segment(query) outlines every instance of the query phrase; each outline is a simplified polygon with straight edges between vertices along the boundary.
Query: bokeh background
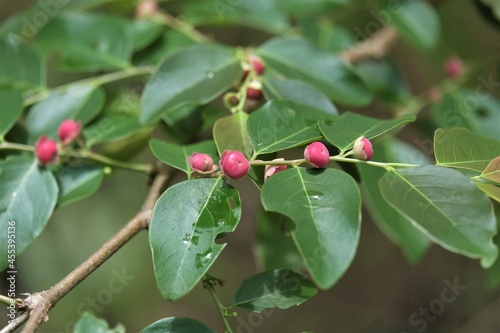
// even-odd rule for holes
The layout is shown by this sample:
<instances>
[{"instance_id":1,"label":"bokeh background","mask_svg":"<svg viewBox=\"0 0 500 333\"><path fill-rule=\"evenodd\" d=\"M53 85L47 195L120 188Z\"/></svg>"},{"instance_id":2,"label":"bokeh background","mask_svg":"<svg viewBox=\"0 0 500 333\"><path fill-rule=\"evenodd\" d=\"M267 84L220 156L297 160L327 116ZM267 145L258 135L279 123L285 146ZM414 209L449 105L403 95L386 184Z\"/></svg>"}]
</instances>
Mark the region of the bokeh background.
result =
<instances>
[{"instance_id":1,"label":"bokeh background","mask_svg":"<svg viewBox=\"0 0 500 333\"><path fill-rule=\"evenodd\" d=\"M397 247L382 234L364 210L360 245L354 262L343 278L330 290L322 292L303 305L286 310L276 310L259 316L239 309L241 321L233 320L236 333L267 332L366 333L500 333L500 290L490 288L478 261L454 254L434 245L417 265L410 265ZM218 332L223 331L218 314L208 293L200 285L189 295L174 303L162 300L155 283L147 232L142 232L59 303L50 313L50 320L38 330L44 333L69 333L81 310L90 310L113 325L121 323L131 332L138 332L151 323L164 317L185 316L201 321ZM115 233L138 211L147 192L145 175L116 171L106 180L98 193L86 200L57 209L45 231L18 259L18 293L45 290L58 281L83 261ZM435 1L443 25L442 41L437 49L429 53L421 52L400 40L389 53L403 73L412 92L418 94L443 78L443 61L451 55L458 55L466 60L477 62L500 49L500 31L482 17L471 0ZM211 270L212 275L223 278L227 283L219 292L224 303L229 304L239 284L247 277L257 272L253 251L255 232L255 216L259 209L258 196L249 182L241 181L233 184L241 190L244 204L244 216L235 233L226 237L228 245ZM251 28L233 26L204 29L219 40L235 45L257 45L271 36ZM467 287L438 315L427 321L425 329L423 324L411 325L410 316L440 299L448 280ZM359 1L359 6L341 22L352 31L374 19L362 8L371 1ZM0 0L0 21L36 2L31 0ZM405 141L414 144L427 137L425 131L414 130L401 134ZM495 82L500 82L496 67L485 67L480 74L487 78L491 74ZM146 148L133 158L145 162L152 161L152 157ZM49 76L49 85L55 86L69 78ZM162 6L175 12L179 1L167 1ZM0 307L0 326L6 321L4 308ZM125 274L125 279L116 284L116 276ZM4 290L5 277L1 275L0 290ZM373 113L381 112L380 107L365 111ZM478 83L472 79L469 84L473 89ZM498 84L493 94L500 96ZM110 5L98 10L106 10L114 5ZM425 110L420 117L427 117Z\"/></svg>"}]
</instances>

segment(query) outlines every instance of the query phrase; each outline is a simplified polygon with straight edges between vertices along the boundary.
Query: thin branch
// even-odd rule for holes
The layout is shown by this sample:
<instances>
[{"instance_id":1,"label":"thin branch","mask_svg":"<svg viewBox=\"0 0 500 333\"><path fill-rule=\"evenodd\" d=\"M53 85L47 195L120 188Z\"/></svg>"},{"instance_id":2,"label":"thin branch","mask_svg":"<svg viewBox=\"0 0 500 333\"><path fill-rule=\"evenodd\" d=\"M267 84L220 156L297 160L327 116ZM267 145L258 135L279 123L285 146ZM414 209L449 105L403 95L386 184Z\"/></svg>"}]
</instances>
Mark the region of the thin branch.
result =
<instances>
[{"instance_id":1,"label":"thin branch","mask_svg":"<svg viewBox=\"0 0 500 333\"><path fill-rule=\"evenodd\" d=\"M29 309L30 317L28 321L23 329L22 333L34 333L42 323L47 320L47 314L63 297L84 280L107 260L125 244L137 234L148 226L152 215L152 211L157 200L167 185L170 178L170 172L164 168L162 166L155 178L148 195L140 211L114 236L89 258L63 279L52 287L46 291L32 294L25 299L25 303Z\"/></svg>"},{"instance_id":2,"label":"thin branch","mask_svg":"<svg viewBox=\"0 0 500 333\"><path fill-rule=\"evenodd\" d=\"M0 331L0 333L9 333L13 332L25 322L28 320L29 316L29 312L25 312L13 320L6 326Z\"/></svg>"},{"instance_id":3,"label":"thin branch","mask_svg":"<svg viewBox=\"0 0 500 333\"><path fill-rule=\"evenodd\" d=\"M397 32L391 27L385 27L376 34L371 38L363 41L357 44L345 51L341 53L341 57L345 60L352 63L358 62L364 59L369 58L375 58L379 59L385 56L388 52L390 48L395 42L398 36Z\"/></svg>"}]
</instances>

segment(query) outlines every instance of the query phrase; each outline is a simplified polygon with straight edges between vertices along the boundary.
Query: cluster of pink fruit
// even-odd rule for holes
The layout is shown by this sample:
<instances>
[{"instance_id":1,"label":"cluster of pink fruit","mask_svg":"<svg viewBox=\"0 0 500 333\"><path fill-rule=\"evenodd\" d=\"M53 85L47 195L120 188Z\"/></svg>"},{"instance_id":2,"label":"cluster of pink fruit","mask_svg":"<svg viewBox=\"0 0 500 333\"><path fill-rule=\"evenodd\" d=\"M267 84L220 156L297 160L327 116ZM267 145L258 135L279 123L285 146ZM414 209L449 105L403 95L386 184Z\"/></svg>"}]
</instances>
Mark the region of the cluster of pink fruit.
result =
<instances>
[{"instance_id":1,"label":"cluster of pink fruit","mask_svg":"<svg viewBox=\"0 0 500 333\"><path fill-rule=\"evenodd\" d=\"M259 56L251 54L248 59L248 62L243 62L242 65L244 71L243 76L244 81L250 73L252 69L258 77L264 74L265 68L263 60ZM262 89L262 85L261 81L257 78L253 78L249 83L247 88L246 93L247 98L254 99L261 99L263 95Z\"/></svg>"},{"instance_id":2,"label":"cluster of pink fruit","mask_svg":"<svg viewBox=\"0 0 500 333\"><path fill-rule=\"evenodd\" d=\"M250 168L250 164L247 158L239 151L233 151L227 150L222 153L219 165L223 173L230 178L235 179L243 178L248 172ZM304 151L304 158L312 167L321 168L326 167L330 160L330 155L328 149L323 143L317 141L308 145ZM214 165L212 157L208 154L200 153L194 153L187 158L190 166L195 172L202 174L212 174L218 167ZM361 137L354 143L352 151L356 158L367 161L371 159L373 154L373 150L371 142L366 137ZM287 169L287 165L267 165L265 171L264 180L276 173ZM272 162L283 161L285 159L277 159Z\"/></svg>"},{"instance_id":3,"label":"cluster of pink fruit","mask_svg":"<svg viewBox=\"0 0 500 333\"><path fill-rule=\"evenodd\" d=\"M59 147L57 142L49 138L45 135L42 135L37 141L35 145L35 154L40 164L44 165L56 162L58 161L58 155ZM58 129L58 136L62 145L67 145L74 141L79 135L81 130L81 126L80 122L69 119L62 122Z\"/></svg>"}]
</instances>

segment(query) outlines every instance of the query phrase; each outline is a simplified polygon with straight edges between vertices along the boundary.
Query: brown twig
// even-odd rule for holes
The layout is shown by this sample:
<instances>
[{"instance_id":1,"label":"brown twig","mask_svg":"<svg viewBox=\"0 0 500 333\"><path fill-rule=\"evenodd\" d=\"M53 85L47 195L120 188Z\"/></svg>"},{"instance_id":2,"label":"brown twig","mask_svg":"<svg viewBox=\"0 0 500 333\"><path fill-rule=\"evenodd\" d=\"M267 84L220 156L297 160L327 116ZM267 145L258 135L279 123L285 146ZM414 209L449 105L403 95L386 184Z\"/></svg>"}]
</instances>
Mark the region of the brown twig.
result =
<instances>
[{"instance_id":1,"label":"brown twig","mask_svg":"<svg viewBox=\"0 0 500 333\"><path fill-rule=\"evenodd\" d=\"M117 251L125 244L137 234L148 226L151 218L154 205L166 186L170 178L170 172L162 167L156 176L146 199L140 211L114 236L109 240L89 258L59 282L46 291L32 294L25 299L25 303L28 309L29 317L22 333L30 333L35 332L42 323L46 320L48 312L68 293L111 257Z\"/></svg>"},{"instance_id":2,"label":"brown twig","mask_svg":"<svg viewBox=\"0 0 500 333\"><path fill-rule=\"evenodd\" d=\"M345 60L349 62L354 63L362 60L368 58L381 58L385 56L391 47L397 39L398 35L396 31L391 27L385 27L376 34L371 38L363 41L355 45L349 49L341 53L341 57Z\"/></svg>"}]
</instances>

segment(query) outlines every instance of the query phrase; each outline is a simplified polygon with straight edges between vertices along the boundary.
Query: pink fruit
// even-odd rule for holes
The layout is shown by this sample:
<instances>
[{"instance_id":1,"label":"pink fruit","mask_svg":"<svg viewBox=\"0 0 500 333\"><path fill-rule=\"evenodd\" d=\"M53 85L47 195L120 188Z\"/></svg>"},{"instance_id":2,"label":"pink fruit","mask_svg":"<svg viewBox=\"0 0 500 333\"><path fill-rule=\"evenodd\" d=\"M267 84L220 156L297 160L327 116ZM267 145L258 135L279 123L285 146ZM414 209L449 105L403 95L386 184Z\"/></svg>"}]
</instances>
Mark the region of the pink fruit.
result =
<instances>
[{"instance_id":1,"label":"pink fruit","mask_svg":"<svg viewBox=\"0 0 500 333\"><path fill-rule=\"evenodd\" d=\"M273 165L267 165L265 168L264 177L264 181L268 180L266 179L268 178L276 173L287 169L287 165L281 165L277 166ZM274 159L273 161L284 161L283 157L278 159Z\"/></svg>"},{"instance_id":2,"label":"pink fruit","mask_svg":"<svg viewBox=\"0 0 500 333\"><path fill-rule=\"evenodd\" d=\"M454 79L459 77L463 74L464 68L464 66L462 61L459 57L453 56L446 60L444 67L446 75L451 78Z\"/></svg>"},{"instance_id":3,"label":"pink fruit","mask_svg":"<svg viewBox=\"0 0 500 333\"><path fill-rule=\"evenodd\" d=\"M202 173L205 172L210 171L214 168L213 160L209 154L197 153L196 152L192 154L193 155L187 157L188 162L191 168L196 172Z\"/></svg>"},{"instance_id":4,"label":"pink fruit","mask_svg":"<svg viewBox=\"0 0 500 333\"><path fill-rule=\"evenodd\" d=\"M262 86L261 82L257 80L252 80L254 81L251 81L247 89L247 97L251 99L258 99L262 98L263 94L262 90Z\"/></svg>"},{"instance_id":5,"label":"pink fruit","mask_svg":"<svg viewBox=\"0 0 500 333\"><path fill-rule=\"evenodd\" d=\"M243 79L245 79L248 75L249 74L251 69L253 68L253 69L258 76L262 75L264 73L265 69L264 61L258 56L253 54L249 56L249 63L245 61L242 65L244 71L243 75Z\"/></svg>"},{"instance_id":6,"label":"pink fruit","mask_svg":"<svg viewBox=\"0 0 500 333\"><path fill-rule=\"evenodd\" d=\"M59 139L60 139L62 144L68 144L75 140L78 136L80 133L81 129L81 125L80 123L70 119L63 121L59 127L58 132Z\"/></svg>"},{"instance_id":7,"label":"pink fruit","mask_svg":"<svg viewBox=\"0 0 500 333\"><path fill-rule=\"evenodd\" d=\"M35 154L40 164L45 165L56 161L58 156L58 150L57 143L46 136L42 135L38 140L35 145Z\"/></svg>"},{"instance_id":8,"label":"pink fruit","mask_svg":"<svg viewBox=\"0 0 500 333\"><path fill-rule=\"evenodd\" d=\"M326 166L329 162L329 151L323 143L319 142L313 142L305 148L304 153L304 157L306 161L316 167L321 168Z\"/></svg>"},{"instance_id":9,"label":"pink fruit","mask_svg":"<svg viewBox=\"0 0 500 333\"><path fill-rule=\"evenodd\" d=\"M246 157L239 151L233 151L227 150L222 153L220 161L220 167L224 174L233 179L238 179L244 177L248 172L250 168L250 165Z\"/></svg>"},{"instance_id":10,"label":"pink fruit","mask_svg":"<svg viewBox=\"0 0 500 333\"><path fill-rule=\"evenodd\" d=\"M354 156L358 159L367 161L371 159L373 155L373 148L371 143L368 139L364 137L359 137L354 144L353 149Z\"/></svg>"}]
</instances>

